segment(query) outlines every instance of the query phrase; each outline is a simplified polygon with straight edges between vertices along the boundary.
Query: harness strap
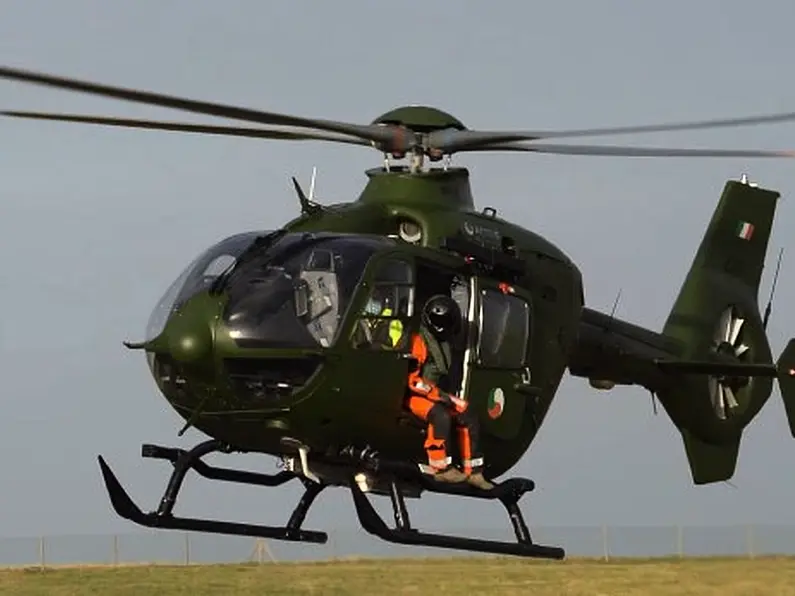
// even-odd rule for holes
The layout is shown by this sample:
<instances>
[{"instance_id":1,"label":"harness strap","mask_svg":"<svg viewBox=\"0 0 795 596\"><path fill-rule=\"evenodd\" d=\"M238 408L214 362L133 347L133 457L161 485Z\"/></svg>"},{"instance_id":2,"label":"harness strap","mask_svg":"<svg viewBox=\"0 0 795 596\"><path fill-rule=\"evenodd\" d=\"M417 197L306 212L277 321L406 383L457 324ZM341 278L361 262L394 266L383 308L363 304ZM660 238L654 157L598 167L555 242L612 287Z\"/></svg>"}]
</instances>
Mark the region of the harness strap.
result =
<instances>
[{"instance_id":1,"label":"harness strap","mask_svg":"<svg viewBox=\"0 0 795 596\"><path fill-rule=\"evenodd\" d=\"M449 346L445 345L444 350L437 340L426 327L421 326L419 332L433 358L435 364L440 375L448 374L450 365L450 351Z\"/></svg>"}]
</instances>

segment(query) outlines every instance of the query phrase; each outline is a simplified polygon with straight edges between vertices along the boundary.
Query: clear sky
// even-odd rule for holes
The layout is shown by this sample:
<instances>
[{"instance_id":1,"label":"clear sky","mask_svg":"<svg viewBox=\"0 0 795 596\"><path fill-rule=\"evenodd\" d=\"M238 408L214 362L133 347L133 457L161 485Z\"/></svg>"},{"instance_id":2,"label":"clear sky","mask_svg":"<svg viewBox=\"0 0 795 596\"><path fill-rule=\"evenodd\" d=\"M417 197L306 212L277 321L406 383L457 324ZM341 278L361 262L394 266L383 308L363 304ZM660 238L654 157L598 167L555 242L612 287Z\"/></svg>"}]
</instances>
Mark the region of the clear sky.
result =
<instances>
[{"instance_id":1,"label":"clear sky","mask_svg":"<svg viewBox=\"0 0 795 596\"><path fill-rule=\"evenodd\" d=\"M214 2L199 0L134 2L5 0L0 21L0 63L115 84L310 116L366 122L396 105L426 102L450 111L470 127L540 129L630 125L795 110L793 2L723 0L676 1L418 2ZM173 133L106 129L64 123L0 120L0 272L0 351L4 381L0 437L2 484L0 535L121 532L137 529L111 512L95 456L104 453L136 500L155 508L171 466L140 458L140 442L192 445L200 436L175 437L182 422L156 391L141 354L124 350L121 340L141 338L149 312L168 284L199 251L236 231L276 227L299 210L288 176L307 180L316 165L320 201L354 200L365 182L363 170L381 163L378 153L353 147L210 137ZM776 355L795 330L795 241L789 232L795 225L795 163L783 160L624 158L472 154L456 159L472 169L475 201L546 235L576 259L584 272L587 304L608 311L621 287L620 317L660 329L726 180L747 172L753 180L783 192L762 288L766 300L776 252L786 248L769 334ZM524 501L533 524L795 523L795 443L789 435L777 389L745 436L734 484L693 488L679 437L663 413L655 417L648 394L637 387L597 393L582 380L566 378L538 439L516 470L535 479L539 489ZM190 476L179 506L188 513L274 523L287 518L299 490L222 486ZM0 80L0 109L55 110L200 121L196 116ZM609 142L734 148L791 148L795 142L795 124L604 139ZM495 505L458 501L454 510L442 496L411 504L418 522L435 518L435 525L461 526L464 506L486 524L508 524ZM311 527L355 526L350 496L340 489L323 495L308 518ZM246 456L226 459L272 472L273 459Z\"/></svg>"}]
</instances>

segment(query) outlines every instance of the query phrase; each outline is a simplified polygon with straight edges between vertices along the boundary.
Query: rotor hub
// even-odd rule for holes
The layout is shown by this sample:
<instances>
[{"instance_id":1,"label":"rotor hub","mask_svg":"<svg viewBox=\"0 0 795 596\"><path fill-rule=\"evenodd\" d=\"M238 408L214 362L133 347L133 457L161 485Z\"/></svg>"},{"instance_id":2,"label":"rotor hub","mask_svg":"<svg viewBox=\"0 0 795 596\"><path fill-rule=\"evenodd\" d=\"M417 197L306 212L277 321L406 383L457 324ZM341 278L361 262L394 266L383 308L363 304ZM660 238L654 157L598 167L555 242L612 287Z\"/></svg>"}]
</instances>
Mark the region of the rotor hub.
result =
<instances>
[{"instance_id":1,"label":"rotor hub","mask_svg":"<svg viewBox=\"0 0 795 596\"><path fill-rule=\"evenodd\" d=\"M423 158L427 156L431 162L439 161L445 157L445 151L434 146L430 137L432 133L439 131L463 131L467 128L460 120L449 113L431 106L419 105L408 105L395 108L377 117L371 124L396 128L399 131L405 131L405 136L399 135L395 144L383 146L384 152L396 159L404 158L411 151L416 159L411 170L416 171L421 167ZM410 136L414 138L414 143L404 140Z\"/></svg>"},{"instance_id":2,"label":"rotor hub","mask_svg":"<svg viewBox=\"0 0 795 596\"><path fill-rule=\"evenodd\" d=\"M418 105L400 106L383 114L374 120L371 124L391 125L400 126L419 133L427 133L437 130L451 129L456 130L467 130L466 126L458 119L452 115L435 107Z\"/></svg>"}]
</instances>

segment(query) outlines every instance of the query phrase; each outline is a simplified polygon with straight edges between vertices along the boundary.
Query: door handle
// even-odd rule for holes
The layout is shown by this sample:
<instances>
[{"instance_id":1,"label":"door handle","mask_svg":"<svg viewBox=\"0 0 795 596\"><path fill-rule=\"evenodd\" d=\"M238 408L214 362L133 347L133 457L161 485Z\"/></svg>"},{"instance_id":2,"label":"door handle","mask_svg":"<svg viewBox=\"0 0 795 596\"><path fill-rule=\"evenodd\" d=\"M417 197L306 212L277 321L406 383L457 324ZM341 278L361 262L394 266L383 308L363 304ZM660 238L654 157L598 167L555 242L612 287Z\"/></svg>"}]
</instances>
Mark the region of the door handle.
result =
<instances>
[{"instance_id":1,"label":"door handle","mask_svg":"<svg viewBox=\"0 0 795 596\"><path fill-rule=\"evenodd\" d=\"M529 383L519 382L514 384L513 388L519 393L528 397L537 397L542 393L542 389Z\"/></svg>"}]
</instances>

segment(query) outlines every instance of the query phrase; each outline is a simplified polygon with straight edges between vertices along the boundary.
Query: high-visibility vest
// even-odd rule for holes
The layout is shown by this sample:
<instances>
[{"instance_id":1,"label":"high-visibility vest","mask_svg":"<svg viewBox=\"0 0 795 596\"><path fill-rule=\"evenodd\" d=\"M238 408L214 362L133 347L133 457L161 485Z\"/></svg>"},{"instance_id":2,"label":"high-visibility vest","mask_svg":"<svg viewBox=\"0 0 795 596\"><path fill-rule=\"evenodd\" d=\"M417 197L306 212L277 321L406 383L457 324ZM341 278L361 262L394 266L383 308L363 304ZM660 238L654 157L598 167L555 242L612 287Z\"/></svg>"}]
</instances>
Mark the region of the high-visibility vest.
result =
<instances>
[{"instance_id":1,"label":"high-visibility vest","mask_svg":"<svg viewBox=\"0 0 795 596\"><path fill-rule=\"evenodd\" d=\"M403 323L398 319L392 319L389 323L389 337L393 347L398 344L403 334ZM388 317L392 315L392 309L388 308L384 308L379 316Z\"/></svg>"}]
</instances>

